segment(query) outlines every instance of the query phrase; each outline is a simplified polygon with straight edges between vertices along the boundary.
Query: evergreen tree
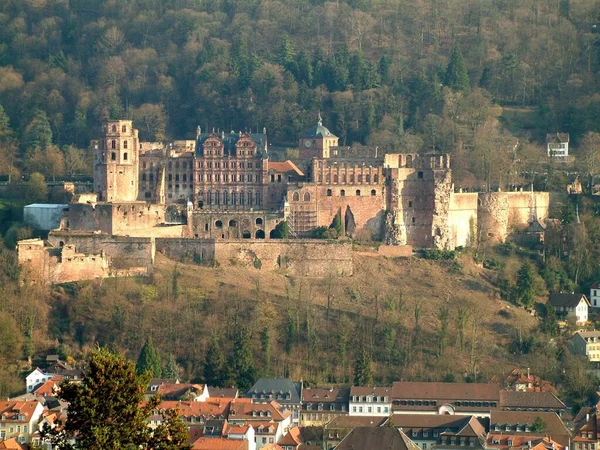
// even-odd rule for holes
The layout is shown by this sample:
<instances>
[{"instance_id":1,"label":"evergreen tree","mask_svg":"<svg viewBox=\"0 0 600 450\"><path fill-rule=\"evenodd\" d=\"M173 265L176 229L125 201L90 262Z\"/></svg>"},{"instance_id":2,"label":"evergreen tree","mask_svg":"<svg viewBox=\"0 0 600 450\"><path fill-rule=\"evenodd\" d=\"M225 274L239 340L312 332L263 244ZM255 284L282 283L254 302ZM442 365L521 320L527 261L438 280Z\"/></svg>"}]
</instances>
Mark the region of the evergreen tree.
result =
<instances>
[{"instance_id":1,"label":"evergreen tree","mask_svg":"<svg viewBox=\"0 0 600 450\"><path fill-rule=\"evenodd\" d=\"M50 145L51 145L53 133L46 113L41 110L36 110L32 119L26 127L24 131L23 140L24 145L28 148L39 148L44 149Z\"/></svg>"},{"instance_id":2,"label":"evergreen tree","mask_svg":"<svg viewBox=\"0 0 600 450\"><path fill-rule=\"evenodd\" d=\"M233 351L229 360L229 366L232 372L232 376L235 380L238 388L244 391L251 387L255 381L256 375L249 331L244 327L240 326L233 335Z\"/></svg>"},{"instance_id":3,"label":"evergreen tree","mask_svg":"<svg viewBox=\"0 0 600 450\"><path fill-rule=\"evenodd\" d=\"M342 236L343 229L342 228L342 224L340 216L341 212L338 212L334 218L330 226L330 228L335 230L337 235L336 237Z\"/></svg>"},{"instance_id":4,"label":"evergreen tree","mask_svg":"<svg viewBox=\"0 0 600 450\"><path fill-rule=\"evenodd\" d=\"M371 359L369 355L365 346L362 346L358 357L355 363L354 372L354 386L369 386L373 384L373 374L371 366Z\"/></svg>"},{"instance_id":5,"label":"evergreen tree","mask_svg":"<svg viewBox=\"0 0 600 450\"><path fill-rule=\"evenodd\" d=\"M465 62L459 47L455 43L451 56L450 61L447 67L445 75L445 85L446 85L455 91L468 91L470 88L470 83Z\"/></svg>"},{"instance_id":6,"label":"evergreen tree","mask_svg":"<svg viewBox=\"0 0 600 450\"><path fill-rule=\"evenodd\" d=\"M153 345L151 338L149 336L141 350L136 367L139 375L150 372L152 377L157 378L161 377L162 373L162 367L160 355Z\"/></svg>"},{"instance_id":7,"label":"evergreen tree","mask_svg":"<svg viewBox=\"0 0 600 450\"><path fill-rule=\"evenodd\" d=\"M558 324L557 319L556 312L553 306L548 303L545 306L545 313L544 318L542 324L542 331L552 336L557 336L560 330Z\"/></svg>"},{"instance_id":8,"label":"evergreen tree","mask_svg":"<svg viewBox=\"0 0 600 450\"><path fill-rule=\"evenodd\" d=\"M278 60L279 64L283 66L287 70L293 74L296 74L298 67L296 61L296 54L293 45L291 41L287 36L283 36L279 51Z\"/></svg>"},{"instance_id":9,"label":"evergreen tree","mask_svg":"<svg viewBox=\"0 0 600 450\"><path fill-rule=\"evenodd\" d=\"M378 65L379 73L380 78L382 83L387 84L390 80L390 69L392 61L390 57L383 55L380 60Z\"/></svg>"},{"instance_id":10,"label":"evergreen tree","mask_svg":"<svg viewBox=\"0 0 600 450\"><path fill-rule=\"evenodd\" d=\"M165 378L174 380L175 379L179 379L179 371L176 360L173 354L170 354L165 368L163 371L162 376Z\"/></svg>"},{"instance_id":11,"label":"evergreen tree","mask_svg":"<svg viewBox=\"0 0 600 450\"><path fill-rule=\"evenodd\" d=\"M153 430L148 425L150 417L159 404L159 398L156 397L144 403L144 393L151 377L149 372L138 376L133 363L105 349L94 349L91 354L88 369L81 383L62 383L59 398L69 404L67 418L64 423L53 429L46 425L41 434L52 443L54 448L62 450L84 450L124 449L165 450L189 449L187 430L184 424L174 411L169 411L163 415L164 423ZM75 435L77 439L74 445L70 443Z\"/></svg>"},{"instance_id":12,"label":"evergreen tree","mask_svg":"<svg viewBox=\"0 0 600 450\"><path fill-rule=\"evenodd\" d=\"M298 57L297 81L305 83L308 87L313 85L313 69L312 64L306 52L301 51Z\"/></svg>"},{"instance_id":13,"label":"evergreen tree","mask_svg":"<svg viewBox=\"0 0 600 450\"><path fill-rule=\"evenodd\" d=\"M217 336L213 334L210 339L203 367L204 381L210 386L223 386L228 379L226 371L226 361Z\"/></svg>"},{"instance_id":14,"label":"evergreen tree","mask_svg":"<svg viewBox=\"0 0 600 450\"><path fill-rule=\"evenodd\" d=\"M531 266L527 263L524 263L520 268L517 274L516 289L517 301L521 304L526 307L531 307L534 302L533 273Z\"/></svg>"}]
</instances>

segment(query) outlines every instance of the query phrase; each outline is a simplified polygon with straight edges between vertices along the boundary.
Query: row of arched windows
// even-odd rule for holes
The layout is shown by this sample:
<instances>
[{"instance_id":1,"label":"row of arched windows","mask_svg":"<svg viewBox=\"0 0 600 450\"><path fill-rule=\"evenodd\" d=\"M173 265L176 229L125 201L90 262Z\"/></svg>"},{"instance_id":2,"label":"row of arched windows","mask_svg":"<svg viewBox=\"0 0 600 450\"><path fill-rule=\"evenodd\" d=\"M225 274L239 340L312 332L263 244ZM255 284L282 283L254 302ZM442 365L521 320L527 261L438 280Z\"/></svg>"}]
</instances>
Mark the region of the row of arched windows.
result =
<instances>
[{"instance_id":1,"label":"row of arched windows","mask_svg":"<svg viewBox=\"0 0 600 450\"><path fill-rule=\"evenodd\" d=\"M240 191L207 191L205 192L200 192L200 203L208 205L221 205L226 206L230 205L233 206L238 205L242 206L246 205L248 206L257 205L257 206L261 204L260 192L246 191L248 192Z\"/></svg>"}]
</instances>

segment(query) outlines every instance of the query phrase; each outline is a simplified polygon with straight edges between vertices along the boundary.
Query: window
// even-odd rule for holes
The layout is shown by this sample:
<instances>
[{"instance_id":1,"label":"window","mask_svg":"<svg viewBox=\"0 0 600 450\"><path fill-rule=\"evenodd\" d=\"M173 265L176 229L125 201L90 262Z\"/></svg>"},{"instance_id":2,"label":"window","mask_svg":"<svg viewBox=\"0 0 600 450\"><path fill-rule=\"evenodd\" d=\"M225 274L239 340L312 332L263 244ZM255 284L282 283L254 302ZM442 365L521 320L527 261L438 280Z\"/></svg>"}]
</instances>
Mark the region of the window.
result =
<instances>
[{"instance_id":1,"label":"window","mask_svg":"<svg viewBox=\"0 0 600 450\"><path fill-rule=\"evenodd\" d=\"M112 140L111 143L111 149L116 149L116 140Z\"/></svg>"},{"instance_id":2,"label":"window","mask_svg":"<svg viewBox=\"0 0 600 450\"><path fill-rule=\"evenodd\" d=\"M223 224L222 221L218 220L215 222L215 226L218 228L222 228Z\"/></svg>"},{"instance_id":3,"label":"window","mask_svg":"<svg viewBox=\"0 0 600 450\"><path fill-rule=\"evenodd\" d=\"M128 154L126 151L123 155L123 158L126 162L128 159Z\"/></svg>"},{"instance_id":4,"label":"window","mask_svg":"<svg viewBox=\"0 0 600 450\"><path fill-rule=\"evenodd\" d=\"M142 174L142 181L146 181L146 174L144 174L146 173Z\"/></svg>"},{"instance_id":5,"label":"window","mask_svg":"<svg viewBox=\"0 0 600 450\"><path fill-rule=\"evenodd\" d=\"M114 161L116 160L116 152L112 152L111 156L111 160Z\"/></svg>"},{"instance_id":6,"label":"window","mask_svg":"<svg viewBox=\"0 0 600 450\"><path fill-rule=\"evenodd\" d=\"M423 179L423 172L421 171L418 172L418 177L419 179Z\"/></svg>"},{"instance_id":7,"label":"window","mask_svg":"<svg viewBox=\"0 0 600 450\"><path fill-rule=\"evenodd\" d=\"M340 192L340 196L343 197L345 197L345 191L343 188Z\"/></svg>"},{"instance_id":8,"label":"window","mask_svg":"<svg viewBox=\"0 0 600 450\"><path fill-rule=\"evenodd\" d=\"M371 191L371 196L375 196L377 195L377 191L374 189L372 190Z\"/></svg>"},{"instance_id":9,"label":"window","mask_svg":"<svg viewBox=\"0 0 600 450\"><path fill-rule=\"evenodd\" d=\"M411 208L413 207L413 201L409 201L408 207Z\"/></svg>"},{"instance_id":10,"label":"window","mask_svg":"<svg viewBox=\"0 0 600 450\"><path fill-rule=\"evenodd\" d=\"M278 174L277 179L278 182L281 182L282 181L282 177L281 174Z\"/></svg>"},{"instance_id":11,"label":"window","mask_svg":"<svg viewBox=\"0 0 600 450\"><path fill-rule=\"evenodd\" d=\"M125 149L129 148L128 147L128 142L126 139L123 144L124 144L123 147Z\"/></svg>"},{"instance_id":12,"label":"window","mask_svg":"<svg viewBox=\"0 0 600 450\"><path fill-rule=\"evenodd\" d=\"M352 408L352 412L356 412L357 410L356 406L353 406Z\"/></svg>"},{"instance_id":13,"label":"window","mask_svg":"<svg viewBox=\"0 0 600 450\"><path fill-rule=\"evenodd\" d=\"M356 190L356 196L361 196L361 191L360 190Z\"/></svg>"},{"instance_id":14,"label":"window","mask_svg":"<svg viewBox=\"0 0 600 450\"><path fill-rule=\"evenodd\" d=\"M327 196L330 197L332 196L332 191L331 189L327 189Z\"/></svg>"},{"instance_id":15,"label":"window","mask_svg":"<svg viewBox=\"0 0 600 450\"><path fill-rule=\"evenodd\" d=\"M116 133L117 132L117 128L115 124L113 124L111 129L113 133Z\"/></svg>"},{"instance_id":16,"label":"window","mask_svg":"<svg viewBox=\"0 0 600 450\"><path fill-rule=\"evenodd\" d=\"M124 124L122 127L122 132L125 133L126 133L127 129L127 128Z\"/></svg>"},{"instance_id":17,"label":"window","mask_svg":"<svg viewBox=\"0 0 600 450\"><path fill-rule=\"evenodd\" d=\"M309 193L307 192L305 192L303 198L304 201L306 202L310 201L311 197Z\"/></svg>"},{"instance_id":18,"label":"window","mask_svg":"<svg viewBox=\"0 0 600 450\"><path fill-rule=\"evenodd\" d=\"M414 218L416 217L412 217L411 221L414 225L416 219Z\"/></svg>"}]
</instances>

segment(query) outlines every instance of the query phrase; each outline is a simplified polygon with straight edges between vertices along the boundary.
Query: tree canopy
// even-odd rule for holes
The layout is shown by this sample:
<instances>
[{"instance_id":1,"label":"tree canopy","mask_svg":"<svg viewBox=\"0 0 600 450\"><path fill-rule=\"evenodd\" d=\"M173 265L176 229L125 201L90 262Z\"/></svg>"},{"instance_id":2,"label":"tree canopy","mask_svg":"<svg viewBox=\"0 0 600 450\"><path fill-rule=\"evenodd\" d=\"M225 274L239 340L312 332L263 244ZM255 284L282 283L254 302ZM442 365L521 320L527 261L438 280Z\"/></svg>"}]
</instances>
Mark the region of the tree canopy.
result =
<instances>
[{"instance_id":1,"label":"tree canopy","mask_svg":"<svg viewBox=\"0 0 600 450\"><path fill-rule=\"evenodd\" d=\"M60 450L84 449L88 450L119 449L174 450L187 448L187 429L175 411L166 411L163 417L163 423L153 430L149 426L149 419L159 402L158 397L143 403L144 396L150 377L150 372L137 376L134 364L121 356L103 348L97 348L91 352L88 367L81 383L66 382L62 383L59 398L69 403L67 420L54 429L46 427L43 434ZM69 442L75 435L76 439L74 446Z\"/></svg>"}]
</instances>

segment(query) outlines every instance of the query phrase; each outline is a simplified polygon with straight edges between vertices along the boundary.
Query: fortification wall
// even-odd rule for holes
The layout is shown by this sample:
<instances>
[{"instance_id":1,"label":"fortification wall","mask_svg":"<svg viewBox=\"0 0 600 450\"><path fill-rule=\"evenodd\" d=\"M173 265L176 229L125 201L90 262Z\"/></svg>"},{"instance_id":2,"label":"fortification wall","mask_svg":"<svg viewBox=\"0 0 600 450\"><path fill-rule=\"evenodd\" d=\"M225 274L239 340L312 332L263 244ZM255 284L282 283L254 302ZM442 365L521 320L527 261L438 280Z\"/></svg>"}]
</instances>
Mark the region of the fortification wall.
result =
<instances>
[{"instance_id":1,"label":"fortification wall","mask_svg":"<svg viewBox=\"0 0 600 450\"><path fill-rule=\"evenodd\" d=\"M478 193L451 193L450 198L448 214L449 244L450 248L455 248L459 246L469 247L475 243L477 227Z\"/></svg>"},{"instance_id":2,"label":"fortification wall","mask_svg":"<svg viewBox=\"0 0 600 450\"><path fill-rule=\"evenodd\" d=\"M273 240L264 242L234 241L220 241L215 243L215 260L221 264L229 263L235 265L240 265L265 270L283 270L294 276L321 277L331 275L341 275L348 276L353 274L352 253L352 247L350 243L335 243L310 240L285 240L277 241Z\"/></svg>"},{"instance_id":3,"label":"fortification wall","mask_svg":"<svg viewBox=\"0 0 600 450\"><path fill-rule=\"evenodd\" d=\"M177 261L192 262L199 264L213 266L215 261L215 239L160 238L155 239L156 251L162 253L170 259Z\"/></svg>"},{"instance_id":4,"label":"fortification wall","mask_svg":"<svg viewBox=\"0 0 600 450\"><path fill-rule=\"evenodd\" d=\"M101 233L68 232L56 230L49 233L48 241L55 247L61 247L65 245L74 245L80 252L88 254L99 254L103 251L111 260L112 266L117 269L146 268L151 267L154 261L155 251L155 245L154 238L146 237L112 236Z\"/></svg>"}]
</instances>

